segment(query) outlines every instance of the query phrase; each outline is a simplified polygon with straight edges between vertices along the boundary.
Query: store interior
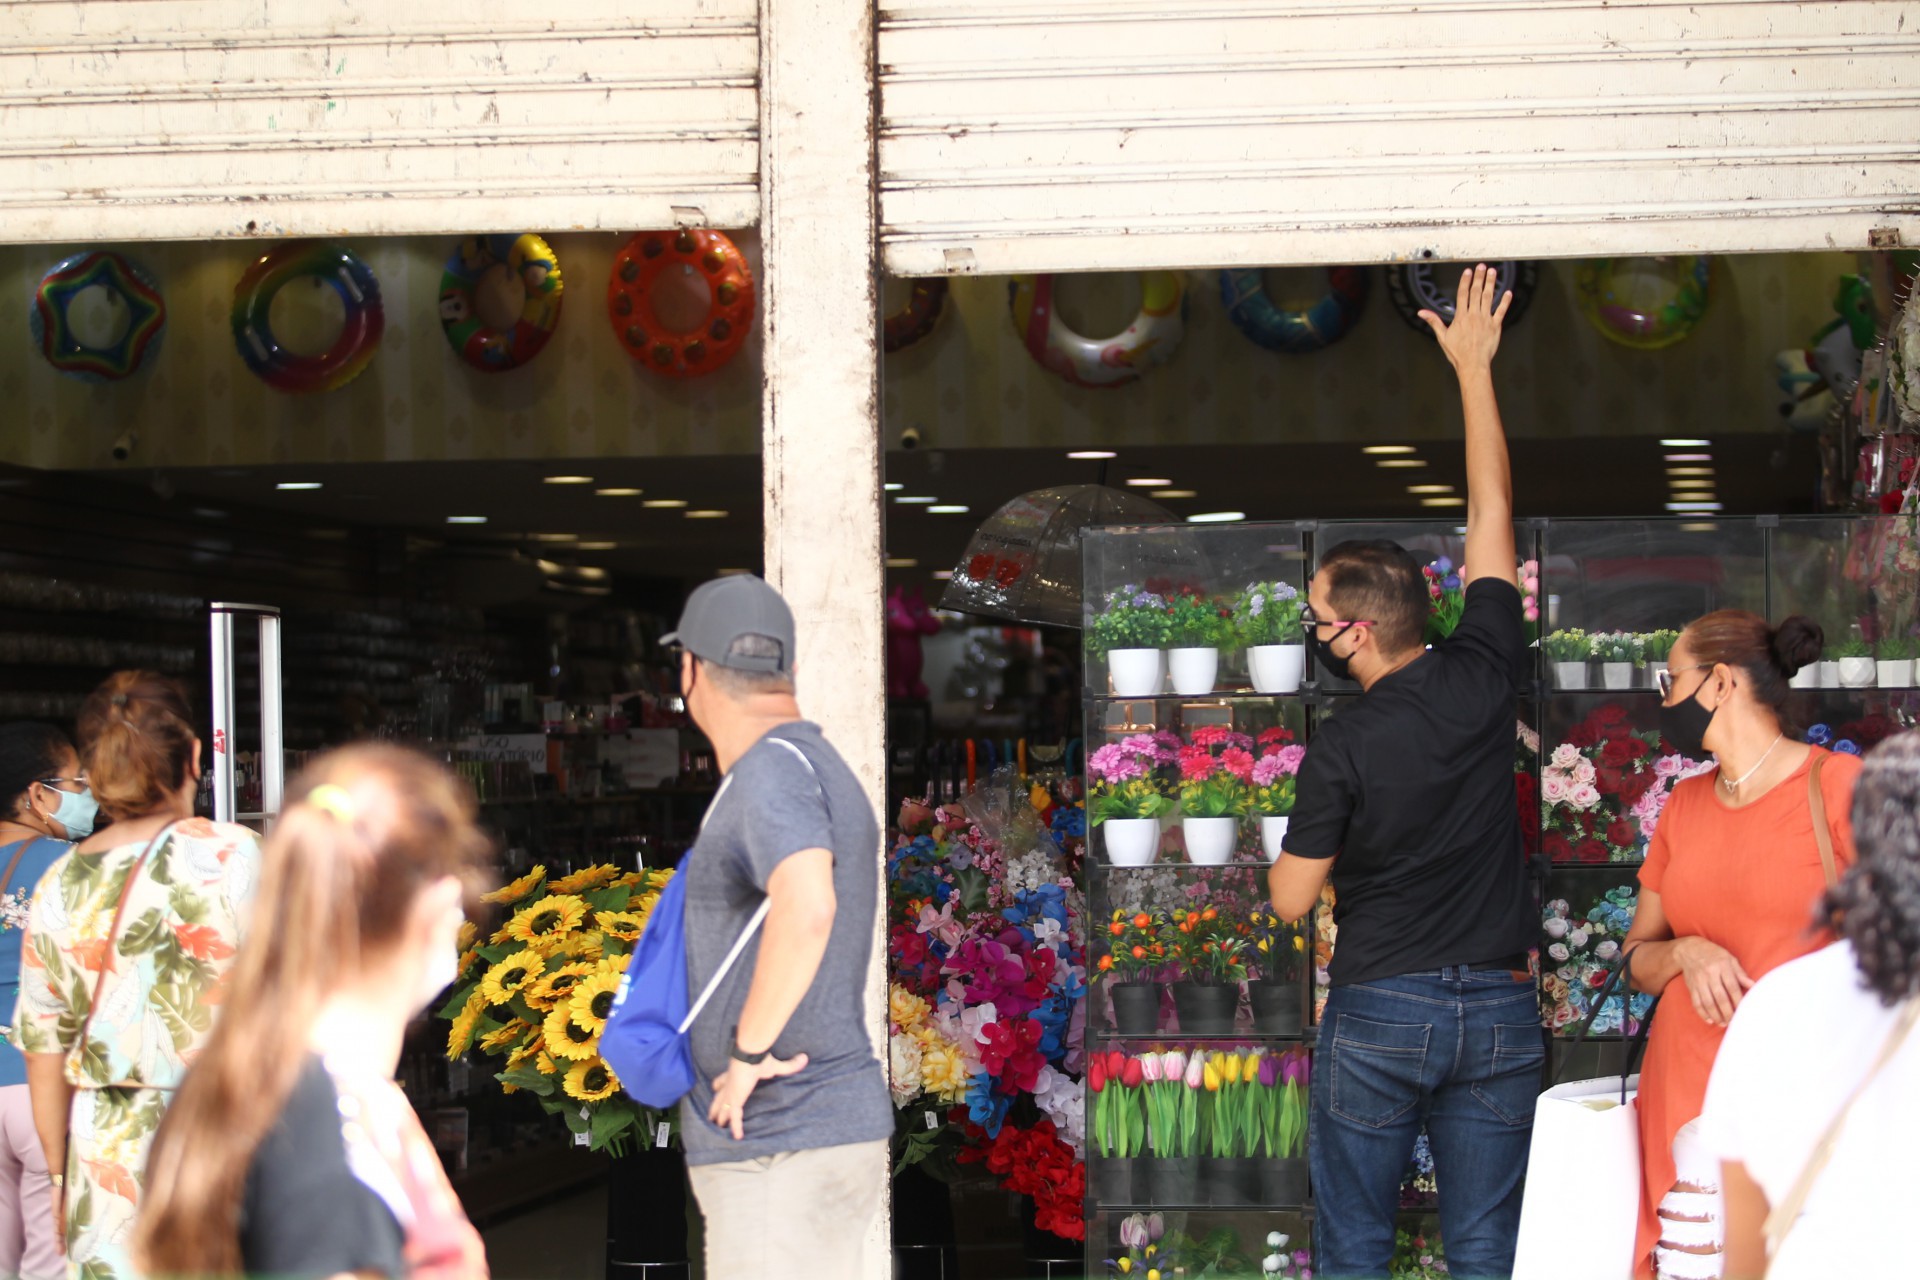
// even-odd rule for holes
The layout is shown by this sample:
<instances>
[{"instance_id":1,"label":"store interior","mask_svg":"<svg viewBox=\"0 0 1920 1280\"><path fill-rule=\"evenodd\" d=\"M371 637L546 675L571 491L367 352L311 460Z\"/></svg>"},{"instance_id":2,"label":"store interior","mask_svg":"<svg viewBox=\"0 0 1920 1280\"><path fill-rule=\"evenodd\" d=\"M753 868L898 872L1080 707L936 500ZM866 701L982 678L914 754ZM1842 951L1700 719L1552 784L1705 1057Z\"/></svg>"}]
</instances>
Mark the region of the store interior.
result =
<instances>
[{"instance_id":1,"label":"store interior","mask_svg":"<svg viewBox=\"0 0 1920 1280\"><path fill-rule=\"evenodd\" d=\"M604 297L628 238L568 232L547 237L564 286L549 328L516 368L485 370L465 359L446 298L462 251L444 237L346 243L377 280L384 327L365 366L332 389L290 393L249 366L238 282L268 247L239 241L115 246L165 298L165 331L127 376L87 382L54 367L24 306L0 313L0 717L64 721L108 670L140 664L181 676L204 704L209 677L207 601L273 605L284 614L286 744L295 756L365 735L425 744L473 778L501 844L503 881L543 864L554 877L601 864L670 868L689 845L714 782L712 758L686 720L659 640L692 584L761 567L760 366L757 330L711 372L666 378L629 353ZM1034 358L1010 313L1008 280L956 279L918 335L883 358L887 582L902 606L891 646L889 810L1010 756L1057 764L1059 800L1076 793L1068 748L1085 733L1080 632L939 609L976 529L1023 493L1100 484L1157 502L1174 526L1453 519L1465 500L1456 393L1443 356L1395 298L1399 268L1374 267L1343 335L1308 354L1264 350L1238 328L1216 271L1183 272L1184 331L1115 386L1077 386ZM1861 439L1805 357L1850 320L1845 279L1875 271L1864 255L1823 253L1715 258L1705 299L1640 342L1597 321L1582 263L1539 261L1496 364L1520 518L1647 518L1710 533L1715 522L1873 508L1908 477L1897 467L1856 484ZM682 1200L660 1168L577 1148L573 1132L525 1095L504 1096L478 1052L447 1062L445 1022L422 1021L403 1070L474 1218L489 1230L496 1276L637 1274L641 1263L683 1263ZM977 1167L955 1166L952 1192L903 1181L895 1230L906 1274L989 1280L1067 1264L1033 1247L1018 1205ZM315 275L297 276L257 309L288 352L308 359L335 350L369 305ZM1076 334L1121 333L1135 320L1150 282L1124 274L1060 278L1056 314ZM668 333L697 335L714 319L715 295L690 266L654 281L650 302ZM0 246L0 293L26 300L58 266L95 246ZM64 315L87 345L112 348L127 332L127 304L96 288ZM1326 271L1295 267L1264 273L1265 292L1283 310L1308 307L1329 291ZM532 308L524 284L493 278L475 313L506 328ZM1617 287L1672 302L1677 259L1621 268ZM911 282L886 280L879 323L919 301ZM606 1207L608 1194L662 1206L639 1221ZM755 272L759 241L748 231L728 242ZM258 678L242 661L241 701L258 696ZM244 712L238 749L258 751Z\"/></svg>"}]
</instances>

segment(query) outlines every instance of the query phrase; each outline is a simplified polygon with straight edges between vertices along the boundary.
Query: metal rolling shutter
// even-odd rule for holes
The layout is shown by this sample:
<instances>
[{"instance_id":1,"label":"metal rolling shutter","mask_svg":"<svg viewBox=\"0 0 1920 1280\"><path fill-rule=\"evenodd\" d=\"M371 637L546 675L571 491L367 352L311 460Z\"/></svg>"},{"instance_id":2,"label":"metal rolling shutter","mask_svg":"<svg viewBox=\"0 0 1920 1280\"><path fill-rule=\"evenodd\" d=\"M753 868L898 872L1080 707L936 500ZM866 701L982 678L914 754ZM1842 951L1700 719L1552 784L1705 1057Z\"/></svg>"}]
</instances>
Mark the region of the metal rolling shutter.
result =
<instances>
[{"instance_id":1,"label":"metal rolling shutter","mask_svg":"<svg viewBox=\"0 0 1920 1280\"><path fill-rule=\"evenodd\" d=\"M0 240L61 241L637 227L695 223L738 228L758 221L757 0L497 0L490 4L436 0L0 0Z\"/></svg>"},{"instance_id":2,"label":"metal rolling shutter","mask_svg":"<svg viewBox=\"0 0 1920 1280\"><path fill-rule=\"evenodd\" d=\"M953 0L880 0L880 207L885 264L903 274L1610 254L1866 247L1872 228L1903 228L1908 246L1920 239L1920 4L1643 0L1305 0L1130 0L957 3Z\"/></svg>"}]
</instances>

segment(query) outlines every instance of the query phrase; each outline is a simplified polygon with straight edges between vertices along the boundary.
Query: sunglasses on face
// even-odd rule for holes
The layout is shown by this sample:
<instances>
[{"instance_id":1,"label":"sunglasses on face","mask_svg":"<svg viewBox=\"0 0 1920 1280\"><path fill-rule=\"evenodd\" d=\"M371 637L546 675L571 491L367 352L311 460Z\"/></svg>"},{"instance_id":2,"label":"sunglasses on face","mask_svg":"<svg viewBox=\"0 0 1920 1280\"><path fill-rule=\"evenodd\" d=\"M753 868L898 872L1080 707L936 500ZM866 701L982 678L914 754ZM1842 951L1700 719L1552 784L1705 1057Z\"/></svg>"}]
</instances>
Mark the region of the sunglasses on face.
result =
<instances>
[{"instance_id":1,"label":"sunglasses on face","mask_svg":"<svg viewBox=\"0 0 1920 1280\"><path fill-rule=\"evenodd\" d=\"M1680 672L1705 669L1709 670L1716 664L1706 663L1675 669L1663 669L1655 673L1655 683L1663 701L1671 700L1676 682L1674 677Z\"/></svg>"}]
</instances>

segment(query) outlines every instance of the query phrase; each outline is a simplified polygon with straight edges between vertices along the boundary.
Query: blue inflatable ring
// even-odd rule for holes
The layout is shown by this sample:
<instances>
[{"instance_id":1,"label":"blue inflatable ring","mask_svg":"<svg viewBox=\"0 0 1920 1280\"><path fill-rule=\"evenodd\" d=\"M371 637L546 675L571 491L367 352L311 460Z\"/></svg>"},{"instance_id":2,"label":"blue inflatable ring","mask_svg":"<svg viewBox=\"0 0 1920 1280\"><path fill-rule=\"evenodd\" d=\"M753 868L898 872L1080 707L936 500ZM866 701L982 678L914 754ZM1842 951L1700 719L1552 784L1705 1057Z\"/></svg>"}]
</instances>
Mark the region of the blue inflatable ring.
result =
<instances>
[{"instance_id":1,"label":"blue inflatable ring","mask_svg":"<svg viewBox=\"0 0 1920 1280\"><path fill-rule=\"evenodd\" d=\"M1245 336L1268 351L1303 354L1326 348L1347 335L1363 314L1370 289L1370 276L1364 267L1347 266L1328 269L1329 292L1306 309L1288 310L1278 307L1266 293L1260 268L1222 270L1220 279L1222 301L1232 322Z\"/></svg>"}]
</instances>

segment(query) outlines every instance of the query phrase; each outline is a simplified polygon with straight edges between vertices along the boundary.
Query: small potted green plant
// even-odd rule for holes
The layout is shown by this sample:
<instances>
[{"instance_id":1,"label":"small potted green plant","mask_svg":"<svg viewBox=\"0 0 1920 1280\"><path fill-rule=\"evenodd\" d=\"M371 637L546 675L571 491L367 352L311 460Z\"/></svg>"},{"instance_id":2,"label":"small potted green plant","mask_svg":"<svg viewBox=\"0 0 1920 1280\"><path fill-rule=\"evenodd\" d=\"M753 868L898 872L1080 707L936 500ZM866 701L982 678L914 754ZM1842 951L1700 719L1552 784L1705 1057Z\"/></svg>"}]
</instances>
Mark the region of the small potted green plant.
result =
<instances>
[{"instance_id":1,"label":"small potted green plant","mask_svg":"<svg viewBox=\"0 0 1920 1280\"><path fill-rule=\"evenodd\" d=\"M1616 631L1596 634L1591 637L1590 657L1602 664L1603 686L1609 690L1623 690L1633 687L1635 670L1644 659L1640 636L1631 633Z\"/></svg>"},{"instance_id":2,"label":"small potted green plant","mask_svg":"<svg viewBox=\"0 0 1920 1280\"><path fill-rule=\"evenodd\" d=\"M1832 647L1837 662L1839 686L1845 688L1873 688L1876 680L1876 666L1872 647L1860 634L1856 628Z\"/></svg>"},{"instance_id":3,"label":"small potted green plant","mask_svg":"<svg viewBox=\"0 0 1920 1280\"><path fill-rule=\"evenodd\" d=\"M1254 582L1236 596L1233 607L1233 622L1238 642L1245 647L1250 680L1256 692L1286 694L1297 692L1303 676L1305 651L1302 617L1303 601L1297 589L1284 582Z\"/></svg>"},{"instance_id":4,"label":"small potted green plant","mask_svg":"<svg viewBox=\"0 0 1920 1280\"><path fill-rule=\"evenodd\" d=\"M1256 762L1252 754L1253 740L1222 725L1197 726L1178 753L1182 831L1189 861L1199 865L1221 865L1231 861L1237 844L1240 818L1246 813Z\"/></svg>"},{"instance_id":5,"label":"small potted green plant","mask_svg":"<svg viewBox=\"0 0 1920 1280\"><path fill-rule=\"evenodd\" d=\"M1555 687L1562 690L1583 690L1588 688L1588 662L1591 652L1591 639L1584 631L1577 629L1562 629L1548 633L1541 642L1548 659L1553 665Z\"/></svg>"},{"instance_id":6,"label":"small potted green plant","mask_svg":"<svg viewBox=\"0 0 1920 1280\"><path fill-rule=\"evenodd\" d=\"M1920 647L1913 636L1896 632L1881 639L1877 647L1876 675L1878 687L1885 689L1910 687L1914 684L1916 649Z\"/></svg>"},{"instance_id":7,"label":"small potted green plant","mask_svg":"<svg viewBox=\"0 0 1920 1280\"><path fill-rule=\"evenodd\" d=\"M1170 614L1165 597L1130 583L1108 594L1088 624L1088 646L1094 654L1105 656L1114 697L1154 697L1160 692L1163 680L1163 652L1170 634Z\"/></svg>"},{"instance_id":8,"label":"small potted green plant","mask_svg":"<svg viewBox=\"0 0 1920 1280\"><path fill-rule=\"evenodd\" d=\"M1255 1032L1270 1035L1298 1035L1303 1027L1306 990L1303 977L1310 957L1309 920L1284 921L1266 903L1252 907L1249 917L1252 944L1249 954L1250 979L1247 987Z\"/></svg>"},{"instance_id":9,"label":"small potted green plant","mask_svg":"<svg viewBox=\"0 0 1920 1280\"><path fill-rule=\"evenodd\" d=\"M1219 601L1194 589L1183 589L1169 598L1168 668L1174 692L1181 696L1198 696L1212 692L1216 686L1221 649L1233 641L1232 611Z\"/></svg>"},{"instance_id":10,"label":"small potted green plant","mask_svg":"<svg viewBox=\"0 0 1920 1280\"><path fill-rule=\"evenodd\" d=\"M1116 866L1144 866L1156 860L1161 836L1160 818L1173 810L1175 747L1143 732L1097 748L1087 760L1088 785L1087 808L1090 824L1100 828L1109 863Z\"/></svg>"},{"instance_id":11,"label":"small potted green plant","mask_svg":"<svg viewBox=\"0 0 1920 1280\"><path fill-rule=\"evenodd\" d=\"M1656 688L1658 684L1658 674L1668 668L1671 652L1680 635L1677 630L1661 629L1640 635L1644 663L1643 676L1645 687Z\"/></svg>"}]
</instances>

